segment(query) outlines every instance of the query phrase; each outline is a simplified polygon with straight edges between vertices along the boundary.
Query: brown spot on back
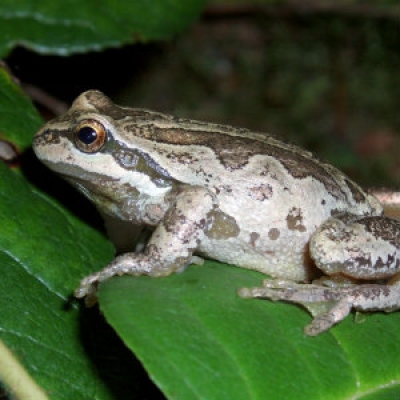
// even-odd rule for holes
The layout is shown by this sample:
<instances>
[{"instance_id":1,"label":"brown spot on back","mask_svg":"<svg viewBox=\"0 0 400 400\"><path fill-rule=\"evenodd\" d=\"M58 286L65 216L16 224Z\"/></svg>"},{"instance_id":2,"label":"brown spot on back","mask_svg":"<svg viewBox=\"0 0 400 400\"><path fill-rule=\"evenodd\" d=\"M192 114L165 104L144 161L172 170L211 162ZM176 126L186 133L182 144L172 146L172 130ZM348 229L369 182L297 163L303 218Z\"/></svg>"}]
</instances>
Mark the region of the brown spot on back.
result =
<instances>
[{"instance_id":1,"label":"brown spot on back","mask_svg":"<svg viewBox=\"0 0 400 400\"><path fill-rule=\"evenodd\" d=\"M260 238L260 234L256 232L252 232L250 235L250 243L252 247L256 247L256 241Z\"/></svg>"},{"instance_id":2,"label":"brown spot on back","mask_svg":"<svg viewBox=\"0 0 400 400\"><path fill-rule=\"evenodd\" d=\"M298 208L294 207L289 211L289 212L286 218L287 224L288 229L292 230L296 230L300 232L305 232L306 228L303 223L303 219L302 210Z\"/></svg>"},{"instance_id":3,"label":"brown spot on back","mask_svg":"<svg viewBox=\"0 0 400 400\"><path fill-rule=\"evenodd\" d=\"M236 222L236 220L231 216L222 212L218 210L213 213L214 220L211 229L210 228L206 234L209 237L213 239L226 239L232 237L236 237L240 234L240 229Z\"/></svg>"},{"instance_id":4,"label":"brown spot on back","mask_svg":"<svg viewBox=\"0 0 400 400\"><path fill-rule=\"evenodd\" d=\"M255 186L249 189L249 196L252 198L256 200L261 201L267 200L271 198L273 194L273 190L271 185L267 184L262 184L258 186Z\"/></svg>"},{"instance_id":5,"label":"brown spot on back","mask_svg":"<svg viewBox=\"0 0 400 400\"><path fill-rule=\"evenodd\" d=\"M279 238L280 234L280 233L279 229L275 228L271 228L268 233L268 236L270 240L277 240Z\"/></svg>"}]
</instances>

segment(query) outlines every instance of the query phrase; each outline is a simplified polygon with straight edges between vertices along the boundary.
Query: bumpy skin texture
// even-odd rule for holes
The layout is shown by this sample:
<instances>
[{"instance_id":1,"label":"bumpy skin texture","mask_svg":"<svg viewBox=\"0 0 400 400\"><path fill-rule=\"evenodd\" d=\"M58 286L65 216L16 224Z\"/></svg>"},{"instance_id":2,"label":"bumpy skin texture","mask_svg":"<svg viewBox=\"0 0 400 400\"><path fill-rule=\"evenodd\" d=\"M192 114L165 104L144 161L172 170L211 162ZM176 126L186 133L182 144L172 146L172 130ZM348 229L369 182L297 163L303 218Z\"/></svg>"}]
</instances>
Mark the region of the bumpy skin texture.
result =
<instances>
[{"instance_id":1,"label":"bumpy skin texture","mask_svg":"<svg viewBox=\"0 0 400 400\"><path fill-rule=\"evenodd\" d=\"M316 318L307 333L318 334L345 317L352 308L393 310L400 307L399 284L354 285L350 294L348 287L328 288L322 284L317 285L322 293L314 300L315 286L293 284L293 281L309 281L321 274L371 280L395 278L400 272L399 222L381 216L382 209L378 201L332 166L319 160L310 153L292 145L284 143L268 135L231 127L178 118L147 110L118 107L100 92L89 91L80 95L67 113L47 123L35 136L33 147L39 159L66 179L96 204L97 208L109 217L131 224L138 230L145 228L154 231L142 253L127 253L117 257L107 268L84 279L76 292L77 297L93 296L98 283L118 274L164 276L184 268L195 254L263 272L278 279L261 288L244 289L239 293L244 297L263 297L293 301L305 304L331 301L335 295L335 306Z\"/></svg>"}]
</instances>

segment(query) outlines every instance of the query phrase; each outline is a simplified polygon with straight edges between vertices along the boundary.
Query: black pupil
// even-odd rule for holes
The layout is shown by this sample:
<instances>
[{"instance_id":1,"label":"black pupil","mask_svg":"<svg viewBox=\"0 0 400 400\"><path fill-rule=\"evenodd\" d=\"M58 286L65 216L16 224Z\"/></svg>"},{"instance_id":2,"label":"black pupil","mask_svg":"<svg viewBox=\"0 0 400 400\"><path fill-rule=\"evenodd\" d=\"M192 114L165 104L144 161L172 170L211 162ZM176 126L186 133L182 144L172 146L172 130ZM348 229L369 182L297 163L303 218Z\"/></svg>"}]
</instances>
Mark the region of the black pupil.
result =
<instances>
[{"instance_id":1,"label":"black pupil","mask_svg":"<svg viewBox=\"0 0 400 400\"><path fill-rule=\"evenodd\" d=\"M97 133L95 129L91 127L83 127L79 130L78 135L77 135L80 141L87 145L92 144L97 138Z\"/></svg>"}]
</instances>

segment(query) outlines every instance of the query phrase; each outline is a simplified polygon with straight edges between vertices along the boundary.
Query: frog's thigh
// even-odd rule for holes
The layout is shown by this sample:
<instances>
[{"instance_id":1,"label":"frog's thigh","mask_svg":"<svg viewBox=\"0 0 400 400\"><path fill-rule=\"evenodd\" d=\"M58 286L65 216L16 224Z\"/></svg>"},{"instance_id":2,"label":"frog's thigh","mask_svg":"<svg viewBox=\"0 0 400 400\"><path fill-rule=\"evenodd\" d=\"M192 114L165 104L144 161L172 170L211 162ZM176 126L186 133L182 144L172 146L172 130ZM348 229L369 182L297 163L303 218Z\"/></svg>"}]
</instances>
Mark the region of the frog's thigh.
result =
<instances>
[{"instance_id":1,"label":"frog's thigh","mask_svg":"<svg viewBox=\"0 0 400 400\"><path fill-rule=\"evenodd\" d=\"M319 227L310 240L310 253L318 268L322 270L326 275L342 274L357 279L384 279L400 273L400 221L381 216L358 217L348 214L343 214L339 216L330 218Z\"/></svg>"}]
</instances>

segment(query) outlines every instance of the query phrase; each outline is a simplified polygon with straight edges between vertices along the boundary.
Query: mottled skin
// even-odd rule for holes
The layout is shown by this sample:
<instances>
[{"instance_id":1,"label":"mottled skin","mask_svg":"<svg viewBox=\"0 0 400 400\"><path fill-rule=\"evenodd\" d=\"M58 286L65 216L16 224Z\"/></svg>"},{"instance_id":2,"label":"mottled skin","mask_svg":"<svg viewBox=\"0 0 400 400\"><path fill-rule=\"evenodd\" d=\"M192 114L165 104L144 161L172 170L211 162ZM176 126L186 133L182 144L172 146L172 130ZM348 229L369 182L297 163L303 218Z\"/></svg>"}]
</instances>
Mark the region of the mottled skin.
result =
<instances>
[{"instance_id":1,"label":"mottled skin","mask_svg":"<svg viewBox=\"0 0 400 400\"><path fill-rule=\"evenodd\" d=\"M321 275L342 276L370 281L394 278L400 274L400 222L381 216L382 208L378 201L332 166L319 160L309 152L282 142L268 135L231 127L178 118L147 110L118 107L100 92L89 91L80 95L66 114L45 124L35 137L33 147L38 157L50 168L59 173L96 204L102 214L140 229L145 227L153 232L142 253L124 253L101 271L83 279L76 293L76 297L93 296L98 283L116 275L128 274L135 275L165 276L182 269L193 260L195 254L259 271L279 279L267 281L264 288L242 289L239 293L244 297L264 297L298 302L307 305L335 300L333 306L315 318L307 328L307 333L313 335L320 333L345 317L352 308L364 309L393 310L400 307L400 284L371 284L329 288L323 284L313 285L292 283L311 280Z\"/></svg>"}]
</instances>

